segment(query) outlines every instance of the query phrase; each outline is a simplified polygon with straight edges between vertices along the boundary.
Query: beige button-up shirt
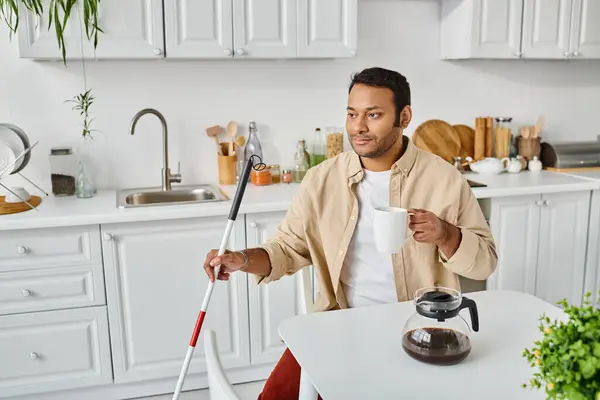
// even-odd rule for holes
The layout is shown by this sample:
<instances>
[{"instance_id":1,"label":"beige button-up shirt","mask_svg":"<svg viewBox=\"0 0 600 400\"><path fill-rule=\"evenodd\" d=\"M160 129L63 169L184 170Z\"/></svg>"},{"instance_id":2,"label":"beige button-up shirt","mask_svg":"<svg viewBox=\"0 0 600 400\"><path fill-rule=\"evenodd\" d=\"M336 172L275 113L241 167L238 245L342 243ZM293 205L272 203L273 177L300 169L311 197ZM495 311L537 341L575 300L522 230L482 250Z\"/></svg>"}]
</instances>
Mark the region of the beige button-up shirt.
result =
<instances>
[{"instance_id":1,"label":"beige button-up shirt","mask_svg":"<svg viewBox=\"0 0 600 400\"><path fill-rule=\"evenodd\" d=\"M405 152L392 168L390 186L390 205L396 207L425 209L461 229L462 239L458 249L450 259L446 258L434 244L416 242L412 237L408 239L399 253L392 255L395 283L398 301L412 300L415 291L425 286L442 286L461 290L458 275L477 280L486 280L495 269L497 262L495 243L482 211L465 178L450 164L438 157L417 148L404 136ZM346 254L358 220L359 205L356 195L356 186L363 178L363 169L358 155L351 150L322 163L308 171L274 237L268 240L261 246L269 255L272 269L268 277L257 277L259 283L267 283L295 273L302 268L313 265L317 275L319 291L314 310L319 311L348 307L340 282L340 276Z\"/></svg>"}]
</instances>

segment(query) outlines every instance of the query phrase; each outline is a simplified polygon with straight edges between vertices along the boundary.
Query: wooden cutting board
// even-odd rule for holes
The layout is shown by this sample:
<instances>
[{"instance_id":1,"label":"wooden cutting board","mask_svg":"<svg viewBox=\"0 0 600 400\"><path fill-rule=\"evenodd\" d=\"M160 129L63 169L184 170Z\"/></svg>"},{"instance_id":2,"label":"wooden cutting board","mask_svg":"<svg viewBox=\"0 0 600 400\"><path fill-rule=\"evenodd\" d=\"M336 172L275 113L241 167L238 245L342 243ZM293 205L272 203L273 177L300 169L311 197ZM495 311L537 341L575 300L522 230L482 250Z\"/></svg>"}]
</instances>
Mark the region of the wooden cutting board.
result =
<instances>
[{"instance_id":1,"label":"wooden cutting board","mask_svg":"<svg viewBox=\"0 0 600 400\"><path fill-rule=\"evenodd\" d=\"M474 158L474 144L475 130L467 125L460 124L456 125L453 125L453 127L456 131L458 133L461 147L460 148L460 155L464 161L466 157Z\"/></svg>"},{"instance_id":2,"label":"wooden cutting board","mask_svg":"<svg viewBox=\"0 0 600 400\"><path fill-rule=\"evenodd\" d=\"M23 202L15 203L5 203L5 196L0 196L0 215L11 214L23 212L28 211L33 209L30 206ZM36 207L41 203L41 198L38 196L31 196L28 202L32 205Z\"/></svg>"},{"instance_id":3,"label":"wooden cutting board","mask_svg":"<svg viewBox=\"0 0 600 400\"><path fill-rule=\"evenodd\" d=\"M442 120L433 119L424 122L417 127L412 137L415 146L421 149L437 155L449 162L453 162L453 158L460 155L461 144L459 135L453 126Z\"/></svg>"}]
</instances>

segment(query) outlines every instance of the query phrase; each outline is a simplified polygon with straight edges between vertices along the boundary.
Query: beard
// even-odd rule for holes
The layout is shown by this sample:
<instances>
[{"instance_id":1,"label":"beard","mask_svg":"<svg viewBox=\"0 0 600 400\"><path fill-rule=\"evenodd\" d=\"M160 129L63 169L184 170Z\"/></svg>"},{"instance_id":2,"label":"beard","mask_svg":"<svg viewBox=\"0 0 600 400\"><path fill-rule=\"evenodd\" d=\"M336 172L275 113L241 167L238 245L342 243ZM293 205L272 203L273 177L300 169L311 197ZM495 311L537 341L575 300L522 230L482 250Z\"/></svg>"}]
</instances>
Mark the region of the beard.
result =
<instances>
[{"instance_id":1,"label":"beard","mask_svg":"<svg viewBox=\"0 0 600 400\"><path fill-rule=\"evenodd\" d=\"M382 156L388 152L394 145L398 139L401 135L394 133L390 133L389 135L379 140L373 137L362 135L351 135L350 140L350 144L355 153L361 157L366 158L377 158ZM371 140L370 144L375 146L369 149L361 148L363 146L354 146L352 138L362 138Z\"/></svg>"}]
</instances>

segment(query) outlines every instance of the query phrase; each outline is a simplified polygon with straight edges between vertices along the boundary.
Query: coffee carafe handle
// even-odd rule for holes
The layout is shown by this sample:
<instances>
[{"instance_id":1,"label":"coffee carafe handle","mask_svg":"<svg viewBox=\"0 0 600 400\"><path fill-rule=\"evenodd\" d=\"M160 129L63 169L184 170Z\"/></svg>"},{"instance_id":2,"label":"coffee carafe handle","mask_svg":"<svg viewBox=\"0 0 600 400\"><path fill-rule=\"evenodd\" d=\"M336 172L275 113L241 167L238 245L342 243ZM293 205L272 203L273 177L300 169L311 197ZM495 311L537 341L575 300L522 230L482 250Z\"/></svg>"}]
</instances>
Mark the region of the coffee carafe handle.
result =
<instances>
[{"instance_id":1,"label":"coffee carafe handle","mask_svg":"<svg viewBox=\"0 0 600 400\"><path fill-rule=\"evenodd\" d=\"M473 331L478 332L479 330L479 321L477 307L475 301L466 297L463 297L462 300L460 307L460 311L461 310L465 308L468 308L469 310L471 321Z\"/></svg>"}]
</instances>

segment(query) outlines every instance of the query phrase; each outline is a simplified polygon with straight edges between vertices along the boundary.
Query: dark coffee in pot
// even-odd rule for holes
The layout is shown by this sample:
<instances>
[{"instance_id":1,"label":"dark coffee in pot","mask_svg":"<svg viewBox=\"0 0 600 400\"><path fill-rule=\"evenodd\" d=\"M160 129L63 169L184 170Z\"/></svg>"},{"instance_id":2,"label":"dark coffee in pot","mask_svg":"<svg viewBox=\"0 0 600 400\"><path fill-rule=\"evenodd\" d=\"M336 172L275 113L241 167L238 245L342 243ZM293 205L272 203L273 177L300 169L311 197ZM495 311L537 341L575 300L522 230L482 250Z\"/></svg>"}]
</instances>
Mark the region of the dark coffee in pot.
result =
<instances>
[{"instance_id":1,"label":"dark coffee in pot","mask_svg":"<svg viewBox=\"0 0 600 400\"><path fill-rule=\"evenodd\" d=\"M426 327L409 331L403 336L402 343L405 352L413 358L420 361L437 365L451 365L459 363L467 357L471 350L471 346L470 339L463 333L450 329Z\"/></svg>"}]
</instances>

